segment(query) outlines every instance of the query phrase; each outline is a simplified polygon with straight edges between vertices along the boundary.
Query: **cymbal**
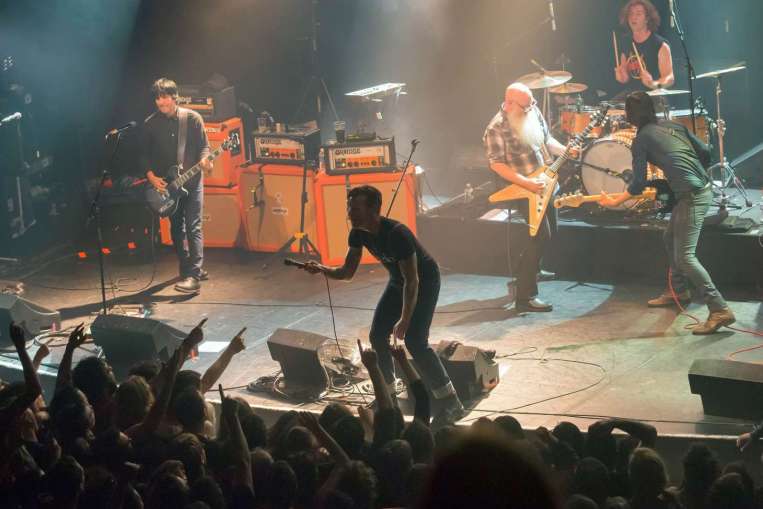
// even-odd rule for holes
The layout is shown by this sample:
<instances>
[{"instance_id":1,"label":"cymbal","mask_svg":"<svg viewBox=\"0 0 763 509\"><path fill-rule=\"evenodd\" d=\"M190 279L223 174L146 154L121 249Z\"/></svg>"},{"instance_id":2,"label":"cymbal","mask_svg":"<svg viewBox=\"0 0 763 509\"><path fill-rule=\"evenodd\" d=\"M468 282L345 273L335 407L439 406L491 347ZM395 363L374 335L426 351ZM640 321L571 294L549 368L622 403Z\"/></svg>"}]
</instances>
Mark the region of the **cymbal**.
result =
<instances>
[{"instance_id":1,"label":"cymbal","mask_svg":"<svg viewBox=\"0 0 763 509\"><path fill-rule=\"evenodd\" d=\"M555 94L571 94L580 93L587 90L588 86L584 84L580 83L576 83L568 82L550 89L549 92Z\"/></svg>"},{"instance_id":2,"label":"cymbal","mask_svg":"<svg viewBox=\"0 0 763 509\"><path fill-rule=\"evenodd\" d=\"M524 75L517 79L517 82L522 83L531 89L541 89L561 85L572 79L572 74L565 71L546 71L545 73L537 72Z\"/></svg>"},{"instance_id":3,"label":"cymbal","mask_svg":"<svg viewBox=\"0 0 763 509\"><path fill-rule=\"evenodd\" d=\"M688 94L689 92L688 90L672 89L665 89L660 88L648 91L647 90L646 94L653 97L658 96L662 96L679 95Z\"/></svg>"},{"instance_id":4,"label":"cymbal","mask_svg":"<svg viewBox=\"0 0 763 509\"><path fill-rule=\"evenodd\" d=\"M716 77L746 69L746 65L742 64L744 65L739 65L723 69L708 72L695 76L694 79L700 79L708 77Z\"/></svg>"}]
</instances>

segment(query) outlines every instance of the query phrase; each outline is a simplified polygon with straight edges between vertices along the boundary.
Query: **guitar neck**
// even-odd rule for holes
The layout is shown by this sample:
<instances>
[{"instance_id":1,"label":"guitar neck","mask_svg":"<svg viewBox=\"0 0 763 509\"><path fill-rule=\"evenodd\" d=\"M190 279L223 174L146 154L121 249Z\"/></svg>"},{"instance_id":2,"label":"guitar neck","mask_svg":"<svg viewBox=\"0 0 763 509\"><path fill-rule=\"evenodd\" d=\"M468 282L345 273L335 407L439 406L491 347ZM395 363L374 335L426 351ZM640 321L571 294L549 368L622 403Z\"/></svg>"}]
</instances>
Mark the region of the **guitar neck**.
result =
<instances>
[{"instance_id":1,"label":"guitar neck","mask_svg":"<svg viewBox=\"0 0 763 509\"><path fill-rule=\"evenodd\" d=\"M224 150L221 145L198 163L183 173L173 182L178 188L181 187L202 170L201 162L205 161L212 161L218 157Z\"/></svg>"}]
</instances>

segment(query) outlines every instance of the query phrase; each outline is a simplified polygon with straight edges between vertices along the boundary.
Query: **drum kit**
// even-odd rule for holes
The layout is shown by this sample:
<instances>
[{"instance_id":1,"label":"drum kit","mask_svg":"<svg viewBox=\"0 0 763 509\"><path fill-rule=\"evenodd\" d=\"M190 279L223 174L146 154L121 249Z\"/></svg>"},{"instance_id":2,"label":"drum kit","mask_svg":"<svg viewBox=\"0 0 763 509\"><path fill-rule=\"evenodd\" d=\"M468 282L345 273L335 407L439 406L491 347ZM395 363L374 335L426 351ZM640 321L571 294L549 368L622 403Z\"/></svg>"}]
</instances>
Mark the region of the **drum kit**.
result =
<instances>
[{"instance_id":1,"label":"drum kit","mask_svg":"<svg viewBox=\"0 0 763 509\"><path fill-rule=\"evenodd\" d=\"M594 194L604 191L611 194L625 191L633 178L632 170L631 145L637 130L626 121L624 103L610 103L606 121L587 135L578 160L572 162L578 167L562 187L563 192ZM566 71L542 71L523 75L517 80L532 89L543 89L543 114L553 126L552 131L557 139L564 142L581 133L601 105L586 105L581 94L589 88L586 84L571 82L572 74ZM655 99L656 110L666 118L684 125L706 143L710 143L713 133L717 132L720 160L723 162L723 121L720 115L720 76L747 68L743 65L697 75L694 79L711 78L717 79L717 119L711 118L699 99L693 117L690 109L671 109L667 103L667 97L689 94L689 90L665 89L655 89L646 93ZM663 179L665 174L659 169L649 163L647 173L648 179ZM723 178L733 171L726 163L718 163ZM627 202L620 206L620 210L632 210L634 204ZM551 108L552 97L557 110L552 123Z\"/></svg>"}]
</instances>

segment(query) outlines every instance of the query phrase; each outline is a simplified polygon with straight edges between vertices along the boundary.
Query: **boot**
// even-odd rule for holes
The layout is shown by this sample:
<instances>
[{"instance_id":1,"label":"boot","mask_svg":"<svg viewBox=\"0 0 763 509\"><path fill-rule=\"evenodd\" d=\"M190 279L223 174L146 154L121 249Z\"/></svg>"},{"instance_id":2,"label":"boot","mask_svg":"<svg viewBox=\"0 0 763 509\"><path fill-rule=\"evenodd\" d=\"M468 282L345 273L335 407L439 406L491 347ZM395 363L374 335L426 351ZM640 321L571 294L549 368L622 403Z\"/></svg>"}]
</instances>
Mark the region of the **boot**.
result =
<instances>
[{"instance_id":1,"label":"boot","mask_svg":"<svg viewBox=\"0 0 763 509\"><path fill-rule=\"evenodd\" d=\"M432 431L448 425L452 425L459 421L466 415L466 411L458 397L454 394L447 397L443 402L443 406L434 417L432 421Z\"/></svg>"},{"instance_id":2,"label":"boot","mask_svg":"<svg viewBox=\"0 0 763 509\"><path fill-rule=\"evenodd\" d=\"M182 293L193 294L199 292L201 287L199 280L193 277L186 277L175 285L175 290Z\"/></svg>"},{"instance_id":3,"label":"boot","mask_svg":"<svg viewBox=\"0 0 763 509\"><path fill-rule=\"evenodd\" d=\"M719 328L733 324L735 321L735 316L731 310L727 307L719 311L711 311L705 323L694 327L692 333L695 335L707 335L715 333Z\"/></svg>"},{"instance_id":4,"label":"boot","mask_svg":"<svg viewBox=\"0 0 763 509\"><path fill-rule=\"evenodd\" d=\"M666 291L658 297L650 300L647 303L648 307L670 307L676 305L672 295L669 291ZM689 290L685 290L685 291L677 294L678 301L683 306L688 305L691 301L691 294Z\"/></svg>"}]
</instances>

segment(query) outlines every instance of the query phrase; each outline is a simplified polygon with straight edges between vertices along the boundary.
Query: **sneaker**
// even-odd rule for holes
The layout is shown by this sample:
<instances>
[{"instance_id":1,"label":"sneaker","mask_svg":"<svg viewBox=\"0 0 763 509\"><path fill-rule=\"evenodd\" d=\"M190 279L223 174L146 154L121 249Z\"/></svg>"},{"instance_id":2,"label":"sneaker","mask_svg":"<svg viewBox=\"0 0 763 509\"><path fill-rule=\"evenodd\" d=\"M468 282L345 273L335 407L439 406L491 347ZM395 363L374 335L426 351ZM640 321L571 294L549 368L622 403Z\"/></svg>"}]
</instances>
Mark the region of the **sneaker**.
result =
<instances>
[{"instance_id":1,"label":"sneaker","mask_svg":"<svg viewBox=\"0 0 763 509\"><path fill-rule=\"evenodd\" d=\"M714 311L709 314L708 318L704 323L693 328L692 333L695 335L708 335L717 332L721 327L730 325L735 322L735 316L731 310L728 307L719 311Z\"/></svg>"},{"instance_id":2,"label":"sneaker","mask_svg":"<svg viewBox=\"0 0 763 509\"><path fill-rule=\"evenodd\" d=\"M668 290L658 297L650 300L647 303L648 307L669 307L675 305L675 301L672 295ZM685 291L677 294L678 301L683 307L691 302L691 294L689 290L685 290Z\"/></svg>"},{"instance_id":3,"label":"sneaker","mask_svg":"<svg viewBox=\"0 0 763 509\"><path fill-rule=\"evenodd\" d=\"M549 271L547 271L540 269L536 277L537 281L540 282L544 282L551 281L556 279L556 273Z\"/></svg>"},{"instance_id":4,"label":"sneaker","mask_svg":"<svg viewBox=\"0 0 763 509\"><path fill-rule=\"evenodd\" d=\"M436 430L442 427L455 424L466 415L466 410L457 396L450 396L447 400L443 407L434 417L431 424L432 430Z\"/></svg>"},{"instance_id":5,"label":"sneaker","mask_svg":"<svg viewBox=\"0 0 763 509\"><path fill-rule=\"evenodd\" d=\"M174 286L175 290L179 292L184 293L191 294L199 292L201 287L199 280L193 277L186 277L181 281Z\"/></svg>"}]
</instances>

